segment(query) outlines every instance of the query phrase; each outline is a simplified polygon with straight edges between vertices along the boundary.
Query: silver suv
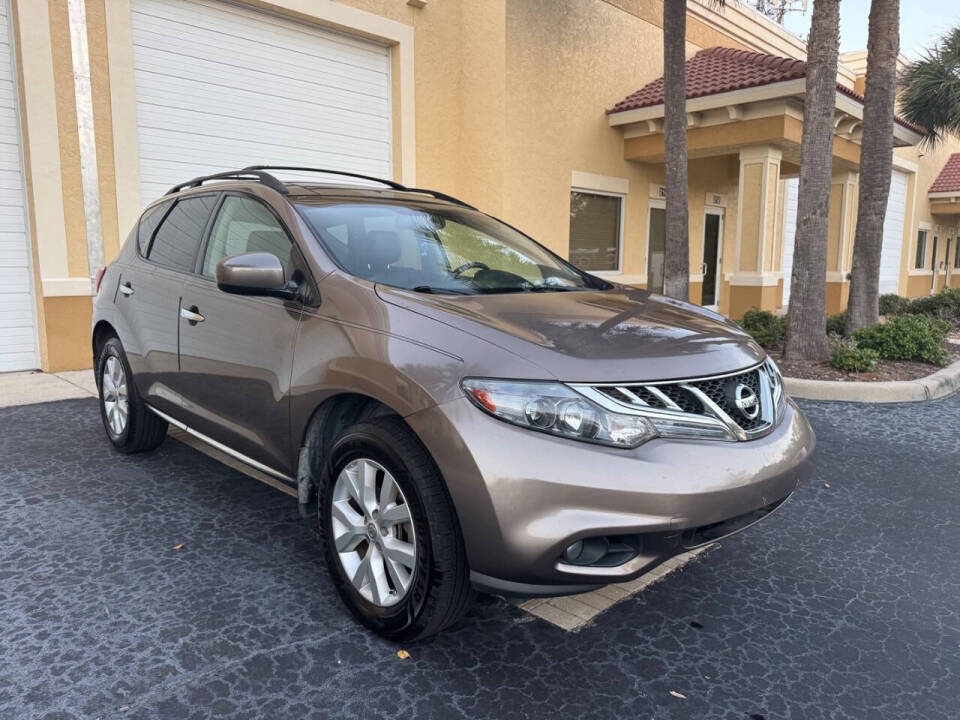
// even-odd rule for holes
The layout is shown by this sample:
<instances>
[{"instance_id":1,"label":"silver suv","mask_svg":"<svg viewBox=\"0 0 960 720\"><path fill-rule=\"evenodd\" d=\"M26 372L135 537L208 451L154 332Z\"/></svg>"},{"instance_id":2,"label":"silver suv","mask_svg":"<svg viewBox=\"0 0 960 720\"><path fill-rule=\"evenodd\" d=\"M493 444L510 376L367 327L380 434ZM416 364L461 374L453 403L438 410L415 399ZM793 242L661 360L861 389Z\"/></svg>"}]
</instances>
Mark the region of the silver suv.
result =
<instances>
[{"instance_id":1,"label":"silver suv","mask_svg":"<svg viewBox=\"0 0 960 720\"><path fill-rule=\"evenodd\" d=\"M302 507L317 500L320 539L334 584L359 620L390 639L427 637L454 623L468 608L474 590L531 596L574 593L637 577L670 557L738 531L776 510L811 471L814 432L786 394L777 367L736 324L705 308L599 279L579 270L512 227L444 194L379 180L380 187L279 181L275 173L311 170L258 166L183 182L146 209L117 258L98 278L92 338L104 429L118 451L135 452L157 448L171 424L298 489Z\"/></svg>"}]
</instances>

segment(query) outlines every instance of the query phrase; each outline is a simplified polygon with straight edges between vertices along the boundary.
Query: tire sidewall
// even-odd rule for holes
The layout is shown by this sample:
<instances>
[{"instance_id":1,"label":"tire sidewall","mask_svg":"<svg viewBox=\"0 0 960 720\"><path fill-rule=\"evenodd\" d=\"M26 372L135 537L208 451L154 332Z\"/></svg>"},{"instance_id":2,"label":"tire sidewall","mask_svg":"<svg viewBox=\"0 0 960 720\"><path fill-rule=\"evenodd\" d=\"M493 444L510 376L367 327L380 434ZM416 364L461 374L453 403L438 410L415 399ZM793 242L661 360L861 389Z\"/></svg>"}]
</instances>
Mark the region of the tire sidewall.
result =
<instances>
[{"instance_id":1,"label":"tire sidewall","mask_svg":"<svg viewBox=\"0 0 960 720\"><path fill-rule=\"evenodd\" d=\"M110 338L104 345L97 362L96 379L99 392L99 405L102 422L109 439L114 445L123 446L129 437L133 420L133 407L134 399L133 394L132 377L127 364L122 347L116 338ZM104 400L103 373L107 361L110 356L117 358L124 372L127 385L128 411L127 422L121 434L114 434L107 417Z\"/></svg>"},{"instance_id":2,"label":"tire sidewall","mask_svg":"<svg viewBox=\"0 0 960 720\"><path fill-rule=\"evenodd\" d=\"M339 438L333 446L320 490L318 506L319 524L325 557L336 587L354 614L366 625L385 636L396 636L415 624L426 605L431 581L432 549L429 524L419 485L409 470L402 456L374 432L363 429L349 431ZM339 474L348 463L359 458L367 458L380 464L393 476L403 493L412 516L417 550L417 560L411 585L406 595L395 605L381 608L365 599L353 585L341 564L332 535L331 507L334 487Z\"/></svg>"}]
</instances>

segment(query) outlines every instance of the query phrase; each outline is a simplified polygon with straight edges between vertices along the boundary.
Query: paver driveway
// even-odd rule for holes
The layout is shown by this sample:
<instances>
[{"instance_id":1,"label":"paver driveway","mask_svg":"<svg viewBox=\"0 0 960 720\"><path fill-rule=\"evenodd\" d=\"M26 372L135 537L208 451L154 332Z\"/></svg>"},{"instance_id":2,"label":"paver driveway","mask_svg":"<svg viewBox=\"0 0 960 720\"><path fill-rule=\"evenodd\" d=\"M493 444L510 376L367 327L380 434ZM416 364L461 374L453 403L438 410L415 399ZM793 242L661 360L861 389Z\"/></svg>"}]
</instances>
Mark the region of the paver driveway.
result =
<instances>
[{"instance_id":1,"label":"paver driveway","mask_svg":"<svg viewBox=\"0 0 960 720\"><path fill-rule=\"evenodd\" d=\"M804 403L818 433L820 470L776 516L605 612L581 632L567 633L493 597L482 597L463 625L432 641L408 647L411 659L397 659L396 647L357 628L337 599L318 555L312 529L301 520L291 498L172 440L152 455L124 457L109 449L93 399L0 409L0 718L61 717L443 717L834 718L957 718L960 705L960 395L942 401L904 407Z\"/></svg>"}]
</instances>

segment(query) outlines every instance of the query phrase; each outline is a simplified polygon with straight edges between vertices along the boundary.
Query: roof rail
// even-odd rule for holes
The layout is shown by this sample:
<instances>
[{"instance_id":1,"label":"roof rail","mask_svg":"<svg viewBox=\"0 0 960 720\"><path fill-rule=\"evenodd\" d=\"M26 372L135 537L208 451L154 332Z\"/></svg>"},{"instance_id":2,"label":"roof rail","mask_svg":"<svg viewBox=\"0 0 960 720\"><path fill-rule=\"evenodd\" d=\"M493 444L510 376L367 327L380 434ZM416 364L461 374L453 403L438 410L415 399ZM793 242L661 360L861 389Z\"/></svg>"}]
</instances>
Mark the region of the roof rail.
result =
<instances>
[{"instance_id":1,"label":"roof rail","mask_svg":"<svg viewBox=\"0 0 960 720\"><path fill-rule=\"evenodd\" d=\"M290 193L284 184L271 174L252 168L246 168L242 170L222 172L204 176L200 176L174 186L165 195L172 194L186 188L197 187L210 180L245 180L254 179L284 195Z\"/></svg>"},{"instance_id":2,"label":"roof rail","mask_svg":"<svg viewBox=\"0 0 960 720\"><path fill-rule=\"evenodd\" d=\"M477 208L453 196L434 190L419 188L410 188L391 180L350 172L318 168L293 166L254 165L239 170L222 172L204 176L199 176L174 186L165 195L170 195L186 188L197 187L208 181L215 180L255 180L285 195L289 194L289 190L284 183L267 171L272 170L282 170L300 172L312 172L361 179L379 183L397 191L424 194L474 210Z\"/></svg>"},{"instance_id":3,"label":"roof rail","mask_svg":"<svg viewBox=\"0 0 960 720\"><path fill-rule=\"evenodd\" d=\"M401 184L391 180L350 172L310 167L290 166L255 165L243 169L239 172L245 172L249 171L253 172L275 170L281 170L303 172L313 172L362 179L380 183L396 190L405 191L409 189Z\"/></svg>"}]
</instances>

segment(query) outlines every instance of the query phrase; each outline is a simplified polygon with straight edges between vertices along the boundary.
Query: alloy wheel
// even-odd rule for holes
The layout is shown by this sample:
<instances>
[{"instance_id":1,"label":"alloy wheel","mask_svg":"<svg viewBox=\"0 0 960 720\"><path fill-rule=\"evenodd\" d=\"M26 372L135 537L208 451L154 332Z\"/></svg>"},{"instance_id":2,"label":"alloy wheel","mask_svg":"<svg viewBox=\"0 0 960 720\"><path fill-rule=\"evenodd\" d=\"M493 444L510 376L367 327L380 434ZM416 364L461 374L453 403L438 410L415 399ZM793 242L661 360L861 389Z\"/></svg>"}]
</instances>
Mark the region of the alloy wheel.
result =
<instances>
[{"instance_id":1,"label":"alloy wheel","mask_svg":"<svg viewBox=\"0 0 960 720\"><path fill-rule=\"evenodd\" d=\"M406 595L412 584L417 556L416 536L409 506L395 478L380 464L366 457L350 461L340 472L335 483L331 506L333 540L342 567L355 589L368 601L380 607L395 605Z\"/></svg>"},{"instance_id":2,"label":"alloy wheel","mask_svg":"<svg viewBox=\"0 0 960 720\"><path fill-rule=\"evenodd\" d=\"M116 356L112 355L106 359L101 379L101 385L105 414L108 422L113 433L118 436L122 434L127 425L129 414L129 406L128 391L125 373L121 363Z\"/></svg>"}]
</instances>

